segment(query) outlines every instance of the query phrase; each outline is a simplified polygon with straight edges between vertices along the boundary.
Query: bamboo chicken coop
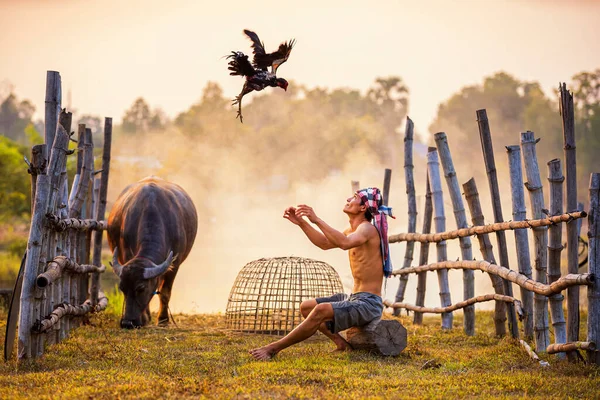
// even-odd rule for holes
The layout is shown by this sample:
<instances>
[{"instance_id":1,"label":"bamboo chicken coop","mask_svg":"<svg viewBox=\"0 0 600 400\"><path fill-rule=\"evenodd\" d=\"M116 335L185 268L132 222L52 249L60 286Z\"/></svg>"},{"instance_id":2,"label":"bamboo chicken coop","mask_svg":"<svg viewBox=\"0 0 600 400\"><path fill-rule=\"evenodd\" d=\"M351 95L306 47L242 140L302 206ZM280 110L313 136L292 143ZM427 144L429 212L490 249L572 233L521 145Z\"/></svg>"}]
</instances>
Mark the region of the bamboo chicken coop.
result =
<instances>
[{"instance_id":1,"label":"bamboo chicken coop","mask_svg":"<svg viewBox=\"0 0 600 400\"><path fill-rule=\"evenodd\" d=\"M259 259L246 264L239 273L231 290L226 310L227 328L238 331L280 335L288 333L301 322L302 318L300 311L301 302L311 298L329 296L339 292L343 292L343 287L338 273L329 265L323 262L301 257L278 257Z\"/></svg>"}]
</instances>

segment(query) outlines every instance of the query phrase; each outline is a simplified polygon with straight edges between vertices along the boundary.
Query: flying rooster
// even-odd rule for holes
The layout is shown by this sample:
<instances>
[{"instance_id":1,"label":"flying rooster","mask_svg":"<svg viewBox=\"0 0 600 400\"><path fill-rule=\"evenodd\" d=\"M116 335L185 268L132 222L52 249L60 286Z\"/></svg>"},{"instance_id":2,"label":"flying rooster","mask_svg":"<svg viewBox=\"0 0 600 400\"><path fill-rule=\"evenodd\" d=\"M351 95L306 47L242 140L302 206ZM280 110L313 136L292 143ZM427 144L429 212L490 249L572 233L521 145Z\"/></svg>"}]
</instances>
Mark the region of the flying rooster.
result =
<instances>
[{"instance_id":1,"label":"flying rooster","mask_svg":"<svg viewBox=\"0 0 600 400\"><path fill-rule=\"evenodd\" d=\"M239 95L234 99L232 105L238 105L237 119L238 116L243 123L242 108L242 100L243 96L253 91L260 91L267 87L280 87L287 91L288 83L285 79L276 77L277 68L287 60L295 43L294 39L280 44L277 51L270 53L266 53L264 46L255 32L248 30L242 31L249 37L252 42L253 52L254 56L251 64L248 58L248 56L239 51L234 51L226 58L230 59L228 68L232 76L238 75L246 78L243 88Z\"/></svg>"}]
</instances>

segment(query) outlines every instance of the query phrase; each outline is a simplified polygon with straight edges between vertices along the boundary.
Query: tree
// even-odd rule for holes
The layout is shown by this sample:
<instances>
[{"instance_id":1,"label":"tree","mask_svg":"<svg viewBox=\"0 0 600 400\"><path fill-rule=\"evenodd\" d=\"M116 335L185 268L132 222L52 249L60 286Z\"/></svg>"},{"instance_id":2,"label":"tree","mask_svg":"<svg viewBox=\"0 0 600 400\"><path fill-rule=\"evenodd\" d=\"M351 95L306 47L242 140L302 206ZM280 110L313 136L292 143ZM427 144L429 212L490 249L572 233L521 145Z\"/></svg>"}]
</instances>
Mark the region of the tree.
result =
<instances>
[{"instance_id":1,"label":"tree","mask_svg":"<svg viewBox=\"0 0 600 400\"><path fill-rule=\"evenodd\" d=\"M164 128L167 122L166 114L161 109L157 108L152 111L146 101L141 97L136 99L132 106L125 112L122 125L123 131L131 133L145 133L151 130L158 130Z\"/></svg>"},{"instance_id":2,"label":"tree","mask_svg":"<svg viewBox=\"0 0 600 400\"><path fill-rule=\"evenodd\" d=\"M26 142L25 128L32 122L31 119L35 111L35 108L30 101L27 100L19 101L14 93L10 93L2 102L0 105L0 134L4 135L14 140L22 143Z\"/></svg>"},{"instance_id":3,"label":"tree","mask_svg":"<svg viewBox=\"0 0 600 400\"><path fill-rule=\"evenodd\" d=\"M0 176L3 176L0 180L0 222L9 222L15 219L24 219L28 217L30 212L30 182L23 156L28 153L28 148L19 144L4 136L0 136Z\"/></svg>"}]
</instances>

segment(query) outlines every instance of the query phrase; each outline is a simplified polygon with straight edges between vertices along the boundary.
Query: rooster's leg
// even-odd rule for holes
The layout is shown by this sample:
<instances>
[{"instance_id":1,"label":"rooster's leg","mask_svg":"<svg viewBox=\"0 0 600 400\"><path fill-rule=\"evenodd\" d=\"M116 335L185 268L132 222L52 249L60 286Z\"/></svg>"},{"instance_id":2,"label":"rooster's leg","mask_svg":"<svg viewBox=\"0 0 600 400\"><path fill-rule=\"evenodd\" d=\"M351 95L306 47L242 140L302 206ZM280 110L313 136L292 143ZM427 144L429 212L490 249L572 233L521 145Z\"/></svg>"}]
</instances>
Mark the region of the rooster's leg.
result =
<instances>
[{"instance_id":1,"label":"rooster's leg","mask_svg":"<svg viewBox=\"0 0 600 400\"><path fill-rule=\"evenodd\" d=\"M245 83L244 86L242 90L238 96L233 100L232 105L238 105L238 110L236 118L239 118L241 123L243 123L242 106L242 100L243 96L254 90L250 88Z\"/></svg>"}]
</instances>

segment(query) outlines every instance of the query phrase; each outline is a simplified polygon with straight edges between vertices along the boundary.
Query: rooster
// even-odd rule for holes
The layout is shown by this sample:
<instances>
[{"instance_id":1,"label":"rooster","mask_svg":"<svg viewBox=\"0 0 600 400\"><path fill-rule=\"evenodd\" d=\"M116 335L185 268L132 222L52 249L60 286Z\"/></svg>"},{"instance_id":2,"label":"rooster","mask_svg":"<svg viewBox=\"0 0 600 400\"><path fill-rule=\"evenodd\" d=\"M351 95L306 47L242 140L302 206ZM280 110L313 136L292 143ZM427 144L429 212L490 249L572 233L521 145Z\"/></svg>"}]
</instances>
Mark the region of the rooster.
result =
<instances>
[{"instance_id":1,"label":"rooster","mask_svg":"<svg viewBox=\"0 0 600 400\"><path fill-rule=\"evenodd\" d=\"M244 32L252 41L252 45L254 57L251 64L247 55L239 51L234 51L226 58L230 59L228 68L232 76L238 75L246 78L243 88L239 95L234 99L232 105L238 105L237 117L243 124L242 107L242 100L243 96L253 91L260 91L267 87L280 87L287 91L288 83L285 79L276 77L277 68L287 60L295 43L294 39L280 44L277 51L270 53L266 53L264 46L256 33L245 29Z\"/></svg>"}]
</instances>

